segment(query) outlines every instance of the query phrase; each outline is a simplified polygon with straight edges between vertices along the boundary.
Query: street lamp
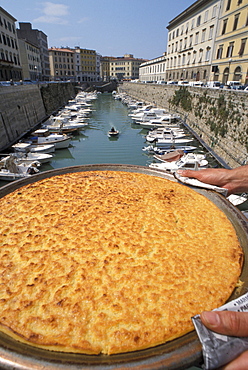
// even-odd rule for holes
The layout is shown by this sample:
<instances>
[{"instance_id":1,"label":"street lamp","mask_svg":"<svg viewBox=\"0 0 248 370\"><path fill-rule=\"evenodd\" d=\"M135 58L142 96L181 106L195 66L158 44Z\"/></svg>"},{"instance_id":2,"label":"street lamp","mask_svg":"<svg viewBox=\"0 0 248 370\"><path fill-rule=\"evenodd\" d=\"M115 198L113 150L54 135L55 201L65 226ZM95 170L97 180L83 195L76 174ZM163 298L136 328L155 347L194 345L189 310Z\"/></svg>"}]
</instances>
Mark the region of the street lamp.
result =
<instances>
[{"instance_id":1,"label":"street lamp","mask_svg":"<svg viewBox=\"0 0 248 370\"><path fill-rule=\"evenodd\" d=\"M34 68L35 72L35 81L37 81L37 66L35 64Z\"/></svg>"}]
</instances>

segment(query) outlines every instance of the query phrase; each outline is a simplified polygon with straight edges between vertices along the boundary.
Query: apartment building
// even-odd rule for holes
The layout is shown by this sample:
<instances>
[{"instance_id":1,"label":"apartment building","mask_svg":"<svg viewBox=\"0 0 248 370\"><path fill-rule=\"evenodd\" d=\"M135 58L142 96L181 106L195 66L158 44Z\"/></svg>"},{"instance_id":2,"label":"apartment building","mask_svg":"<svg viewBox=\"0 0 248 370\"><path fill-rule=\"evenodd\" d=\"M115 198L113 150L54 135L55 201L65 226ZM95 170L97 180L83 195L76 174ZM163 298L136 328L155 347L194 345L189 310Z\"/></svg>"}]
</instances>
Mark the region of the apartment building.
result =
<instances>
[{"instance_id":1,"label":"apartment building","mask_svg":"<svg viewBox=\"0 0 248 370\"><path fill-rule=\"evenodd\" d=\"M106 56L102 56L100 62L100 77L102 81L109 81L110 77L110 62L113 58L114 57Z\"/></svg>"},{"instance_id":2,"label":"apartment building","mask_svg":"<svg viewBox=\"0 0 248 370\"><path fill-rule=\"evenodd\" d=\"M48 46L47 35L42 31L37 29L33 29L31 23L25 22L19 22L19 29L17 29L17 34L19 39L24 40L26 40L28 44L29 43L39 48L40 60L41 67L39 71L38 72L39 80L45 81L49 81L50 77L50 70L49 57Z\"/></svg>"},{"instance_id":3,"label":"apartment building","mask_svg":"<svg viewBox=\"0 0 248 370\"><path fill-rule=\"evenodd\" d=\"M211 67L216 33L217 29L221 0L198 0L172 20L167 27L168 31L167 54L167 65L166 80L176 80L201 81L205 82L210 79Z\"/></svg>"},{"instance_id":4,"label":"apartment building","mask_svg":"<svg viewBox=\"0 0 248 370\"><path fill-rule=\"evenodd\" d=\"M100 56L95 50L87 49L77 47L75 48L76 58L76 67L77 81L80 82L84 82L99 81L100 79Z\"/></svg>"},{"instance_id":5,"label":"apartment building","mask_svg":"<svg viewBox=\"0 0 248 370\"><path fill-rule=\"evenodd\" d=\"M59 48L53 47L48 49L49 51L49 56L51 76L51 79L55 81L76 81L75 62L75 52L73 49L67 48Z\"/></svg>"},{"instance_id":6,"label":"apartment building","mask_svg":"<svg viewBox=\"0 0 248 370\"><path fill-rule=\"evenodd\" d=\"M1 7L0 8L0 81L16 80L17 81L22 79L22 69L20 60L19 47L16 29L15 23L16 19Z\"/></svg>"},{"instance_id":7,"label":"apartment building","mask_svg":"<svg viewBox=\"0 0 248 370\"><path fill-rule=\"evenodd\" d=\"M139 77L139 68L140 64L145 62L146 60L138 58L133 58L135 57L131 54L126 54L122 57L112 57L109 61L110 65L109 67L110 79L123 80L129 80L138 79Z\"/></svg>"},{"instance_id":8,"label":"apartment building","mask_svg":"<svg viewBox=\"0 0 248 370\"><path fill-rule=\"evenodd\" d=\"M140 64L139 69L139 79L141 82L148 81L154 81L158 82L167 80L166 79L166 66L167 56L165 52L163 55L159 57Z\"/></svg>"},{"instance_id":9,"label":"apartment building","mask_svg":"<svg viewBox=\"0 0 248 370\"><path fill-rule=\"evenodd\" d=\"M248 4L248 0L222 0L221 9L215 44L213 61L212 62L213 66L212 67L210 79L214 81L219 81L225 84L228 81L238 81L243 84L248 84Z\"/></svg>"},{"instance_id":10,"label":"apartment building","mask_svg":"<svg viewBox=\"0 0 248 370\"><path fill-rule=\"evenodd\" d=\"M22 79L24 80L26 79L34 81L40 81L42 78L42 71L40 54L40 50L38 46L24 39L19 39L20 56L22 68Z\"/></svg>"}]
</instances>

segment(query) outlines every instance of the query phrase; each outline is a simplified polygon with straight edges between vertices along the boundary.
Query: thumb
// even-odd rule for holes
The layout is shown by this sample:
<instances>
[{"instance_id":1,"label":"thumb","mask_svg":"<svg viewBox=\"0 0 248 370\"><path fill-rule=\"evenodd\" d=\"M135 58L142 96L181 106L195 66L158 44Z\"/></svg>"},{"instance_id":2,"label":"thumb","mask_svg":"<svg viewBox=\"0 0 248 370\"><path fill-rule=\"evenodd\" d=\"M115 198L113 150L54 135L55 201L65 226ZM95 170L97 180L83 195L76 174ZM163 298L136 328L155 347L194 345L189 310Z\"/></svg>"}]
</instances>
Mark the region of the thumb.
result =
<instances>
[{"instance_id":1,"label":"thumb","mask_svg":"<svg viewBox=\"0 0 248 370\"><path fill-rule=\"evenodd\" d=\"M221 311L203 311L200 316L203 324L211 330L221 334L232 336L248 336L248 312Z\"/></svg>"}]
</instances>

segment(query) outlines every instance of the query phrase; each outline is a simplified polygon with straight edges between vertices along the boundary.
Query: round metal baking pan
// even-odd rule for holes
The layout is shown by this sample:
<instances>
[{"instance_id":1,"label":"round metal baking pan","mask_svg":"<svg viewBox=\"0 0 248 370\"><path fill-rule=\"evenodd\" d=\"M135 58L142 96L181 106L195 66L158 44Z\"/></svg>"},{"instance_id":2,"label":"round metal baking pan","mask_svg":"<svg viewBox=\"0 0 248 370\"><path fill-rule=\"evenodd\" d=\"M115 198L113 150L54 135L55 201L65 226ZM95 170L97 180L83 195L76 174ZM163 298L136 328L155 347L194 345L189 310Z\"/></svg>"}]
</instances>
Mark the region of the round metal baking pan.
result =
<instances>
[{"instance_id":1,"label":"round metal baking pan","mask_svg":"<svg viewBox=\"0 0 248 370\"><path fill-rule=\"evenodd\" d=\"M0 333L0 369L40 370L45 368L53 370L66 369L74 370L81 369L99 369L108 370L117 369L152 370L167 369L171 370L182 369L186 369L191 366L199 366L202 362L201 345L195 332L192 332L170 342L162 345L145 350L109 356L103 355L86 355L55 352L38 349L14 340L6 335ZM172 181L177 181L174 177L158 170L152 169L147 167L131 165L100 164L98 165L87 165L68 167L39 173L28 178L15 181L1 188L0 189L0 198L25 185L50 177L73 172L106 170L119 171L136 172L168 179ZM215 192L203 189L193 188L195 190L208 198L224 212L230 220L235 228L245 255L247 255L248 241L248 226L246 218L242 215L243 214L221 195ZM234 291L230 299L236 298L246 292L248 288L248 265L245 257L241 279L244 283L241 288Z\"/></svg>"}]
</instances>

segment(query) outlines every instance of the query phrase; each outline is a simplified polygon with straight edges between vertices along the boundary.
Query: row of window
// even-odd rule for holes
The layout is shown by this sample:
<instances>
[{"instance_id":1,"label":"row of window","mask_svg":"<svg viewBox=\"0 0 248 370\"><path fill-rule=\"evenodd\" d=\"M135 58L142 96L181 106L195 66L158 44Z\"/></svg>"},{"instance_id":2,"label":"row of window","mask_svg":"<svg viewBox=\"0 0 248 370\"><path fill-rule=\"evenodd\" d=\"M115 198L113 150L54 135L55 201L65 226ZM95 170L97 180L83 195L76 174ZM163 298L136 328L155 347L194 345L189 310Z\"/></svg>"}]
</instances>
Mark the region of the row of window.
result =
<instances>
[{"instance_id":1,"label":"row of window","mask_svg":"<svg viewBox=\"0 0 248 370\"><path fill-rule=\"evenodd\" d=\"M4 34L5 33L0 33L0 44L3 44L9 47L13 47L11 48L14 49L18 50L18 48L17 44L16 39L13 38L8 35Z\"/></svg>"},{"instance_id":2,"label":"row of window","mask_svg":"<svg viewBox=\"0 0 248 370\"><path fill-rule=\"evenodd\" d=\"M162 64L157 64L150 66L148 66L144 68L144 67L140 69L141 74L158 73L165 72L165 68L166 64L164 63L160 63Z\"/></svg>"},{"instance_id":3,"label":"row of window","mask_svg":"<svg viewBox=\"0 0 248 370\"><path fill-rule=\"evenodd\" d=\"M226 49L226 53L224 53L224 44L219 45L217 52L216 59L229 58L233 56L234 46L235 46L235 42L233 41L234 42L230 42ZM244 53L247 40L247 38L241 40L240 48L239 49L238 54L240 57L243 56Z\"/></svg>"},{"instance_id":4,"label":"row of window","mask_svg":"<svg viewBox=\"0 0 248 370\"><path fill-rule=\"evenodd\" d=\"M226 32L228 22L234 21L233 22L232 31L234 31L238 29L238 24L240 16L240 13L233 15L234 19L232 21L231 17L229 18L224 19L222 24L222 28L221 35L224 35ZM248 26L248 15L247 18L245 26Z\"/></svg>"},{"instance_id":5,"label":"row of window","mask_svg":"<svg viewBox=\"0 0 248 370\"><path fill-rule=\"evenodd\" d=\"M57 75L64 76L71 76L69 75L74 76L74 71L70 72L71 71L67 71L59 70L61 71L56 71L56 75L59 76Z\"/></svg>"},{"instance_id":6,"label":"row of window","mask_svg":"<svg viewBox=\"0 0 248 370\"><path fill-rule=\"evenodd\" d=\"M191 80L206 80L207 78L207 70L204 70L201 75L200 71L198 71L192 70L191 72L187 71L185 73L183 72L175 72L167 73L166 75L166 79L169 80Z\"/></svg>"},{"instance_id":7,"label":"row of window","mask_svg":"<svg viewBox=\"0 0 248 370\"><path fill-rule=\"evenodd\" d=\"M61 57L57 58L58 57L54 57L54 61L57 62L64 62L65 63L67 61L67 63L70 63L71 60L71 63L75 63L74 62L72 57L70 61L70 57L69 59L68 57L66 61L66 58L63 58L63 61Z\"/></svg>"},{"instance_id":8,"label":"row of window","mask_svg":"<svg viewBox=\"0 0 248 370\"><path fill-rule=\"evenodd\" d=\"M33 53L40 54L40 50L38 48L31 46L33 45L27 44L26 45L26 49L31 52Z\"/></svg>"},{"instance_id":9,"label":"row of window","mask_svg":"<svg viewBox=\"0 0 248 370\"><path fill-rule=\"evenodd\" d=\"M13 24L12 24L4 18L1 17L1 14L0 16L0 26L4 27L2 26L4 26L6 30L10 30L9 31L14 33L15 35L15 28Z\"/></svg>"},{"instance_id":10,"label":"row of window","mask_svg":"<svg viewBox=\"0 0 248 370\"><path fill-rule=\"evenodd\" d=\"M210 47L206 48L205 52L205 54L203 49L199 49L199 51L193 51L193 53L189 53L172 57L168 60L168 68L175 68L177 67L189 65L197 63L207 62L210 60L211 48Z\"/></svg>"},{"instance_id":11,"label":"row of window","mask_svg":"<svg viewBox=\"0 0 248 370\"><path fill-rule=\"evenodd\" d=\"M33 61L39 63L40 61L40 60L39 56L35 56L32 54L28 54L27 58L28 58L29 61Z\"/></svg>"},{"instance_id":12,"label":"row of window","mask_svg":"<svg viewBox=\"0 0 248 370\"><path fill-rule=\"evenodd\" d=\"M2 61L10 62L15 64L16 65L20 65L19 55L11 52L5 51L2 49L0 49L0 57Z\"/></svg>"},{"instance_id":13,"label":"row of window","mask_svg":"<svg viewBox=\"0 0 248 370\"><path fill-rule=\"evenodd\" d=\"M206 28L201 31L201 39L200 36L200 32L196 32L195 35L191 34L190 36L175 42L170 45L168 45L168 54L170 54L174 52L182 51L192 47L194 45L205 42L207 39L210 40L213 38L214 25L211 25L208 30L208 33Z\"/></svg>"},{"instance_id":14,"label":"row of window","mask_svg":"<svg viewBox=\"0 0 248 370\"><path fill-rule=\"evenodd\" d=\"M71 57L72 55L72 53L66 52L57 51L53 51L54 55L64 56Z\"/></svg>"},{"instance_id":15,"label":"row of window","mask_svg":"<svg viewBox=\"0 0 248 370\"><path fill-rule=\"evenodd\" d=\"M31 71L35 71L37 73L39 68L35 65L33 64L29 64L29 70Z\"/></svg>"},{"instance_id":16,"label":"row of window","mask_svg":"<svg viewBox=\"0 0 248 370\"><path fill-rule=\"evenodd\" d=\"M169 41L173 40L174 38L179 37L179 35L187 34L189 31L189 29L193 30L195 27L199 27L202 23L202 15L198 15L197 17L192 19L191 22L191 26L188 21L184 26L184 24L179 27L175 30L171 31L169 34ZM208 21L209 19L209 17L210 9L209 9L205 11L204 15L204 19L203 21L204 23ZM215 18L217 13L217 5L215 5L212 10L211 19ZM184 28L185 26L185 30Z\"/></svg>"},{"instance_id":17,"label":"row of window","mask_svg":"<svg viewBox=\"0 0 248 370\"><path fill-rule=\"evenodd\" d=\"M231 6L231 1L233 0L227 0L227 2L226 11L230 10ZM237 5L241 5L243 1L244 0L235 0L237 1Z\"/></svg>"},{"instance_id":18,"label":"row of window","mask_svg":"<svg viewBox=\"0 0 248 370\"><path fill-rule=\"evenodd\" d=\"M75 66L71 65L67 64L69 65L63 64L64 65L60 64L55 63L55 68L63 69L61 68L65 69L69 69L67 70L74 69L74 67Z\"/></svg>"}]
</instances>

